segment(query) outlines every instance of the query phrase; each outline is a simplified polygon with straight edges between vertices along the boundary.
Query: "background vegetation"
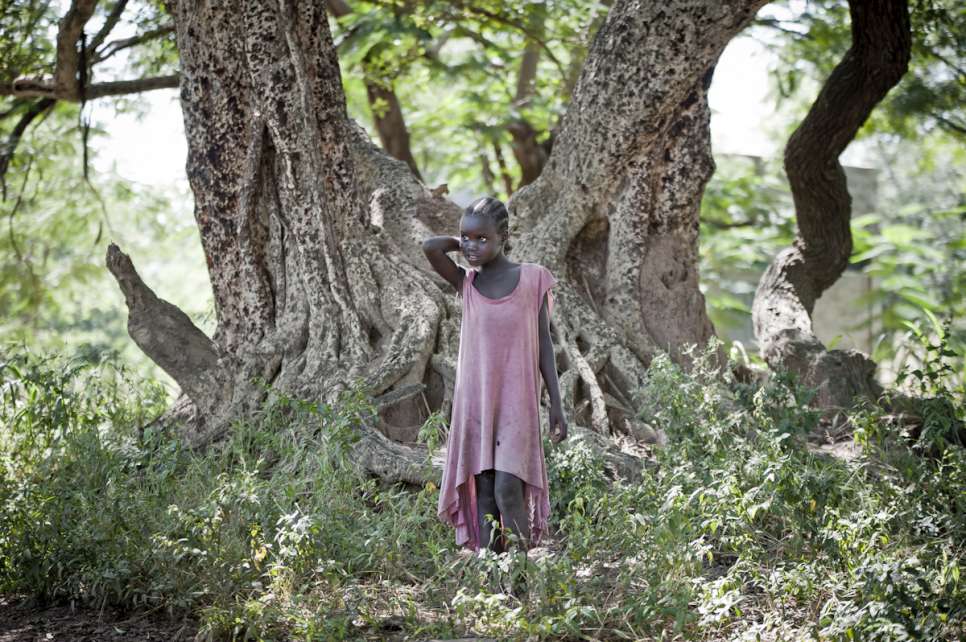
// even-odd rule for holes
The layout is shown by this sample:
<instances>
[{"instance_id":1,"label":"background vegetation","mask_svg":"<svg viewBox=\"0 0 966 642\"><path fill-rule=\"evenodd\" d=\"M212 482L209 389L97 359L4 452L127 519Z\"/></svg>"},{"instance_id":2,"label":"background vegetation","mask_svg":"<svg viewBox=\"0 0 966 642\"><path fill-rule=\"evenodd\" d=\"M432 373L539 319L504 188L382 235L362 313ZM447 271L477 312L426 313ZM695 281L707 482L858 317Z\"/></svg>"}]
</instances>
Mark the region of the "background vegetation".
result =
<instances>
[{"instance_id":1,"label":"background vegetation","mask_svg":"<svg viewBox=\"0 0 966 642\"><path fill-rule=\"evenodd\" d=\"M966 633L966 585L960 580L966 535L966 452L956 441L953 425L963 419L963 388L950 389L948 377L912 376L932 398L914 435L897 418L858 408L849 419L861 449L845 459L823 453L807 442L819 416L807 406L808 394L779 377L762 384L742 384L708 366L707 354L687 376L663 357L654 364L642 393L642 417L667 429L668 439L640 481L611 481L586 447L547 448L552 489L552 542L536 556L465 555L457 551L450 531L435 518L437 489L388 486L364 476L347 455L366 407L361 395L349 392L332 408L277 398L259 422L240 424L220 450L199 454L183 450L180 441L143 424L164 405L162 392L109 363L93 366L32 358L9 361L2 370L4 432L0 465L0 591L28 593L46 601L65 599L197 614L208 637L280 639L384 638L392 634L439 638L476 634L502 638L595 639L688 638L954 639Z\"/></svg>"}]
</instances>

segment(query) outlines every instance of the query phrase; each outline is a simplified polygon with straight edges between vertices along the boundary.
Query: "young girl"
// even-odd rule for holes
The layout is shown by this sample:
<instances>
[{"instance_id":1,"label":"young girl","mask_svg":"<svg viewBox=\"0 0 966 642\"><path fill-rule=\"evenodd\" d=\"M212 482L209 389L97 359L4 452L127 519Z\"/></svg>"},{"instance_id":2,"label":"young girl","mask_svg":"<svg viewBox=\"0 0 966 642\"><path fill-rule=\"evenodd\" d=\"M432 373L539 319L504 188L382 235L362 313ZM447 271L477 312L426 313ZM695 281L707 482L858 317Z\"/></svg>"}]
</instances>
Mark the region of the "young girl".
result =
<instances>
[{"instance_id":1,"label":"young girl","mask_svg":"<svg viewBox=\"0 0 966 642\"><path fill-rule=\"evenodd\" d=\"M557 444L567 436L567 425L562 411L549 322L553 301L549 289L557 281L548 269L533 263L515 263L508 259L508 213L502 202L484 196L467 207L460 221L460 237L438 236L425 240L422 248L433 268L454 286L462 301L462 318L456 379L446 461L437 509L440 519L456 528L456 543L477 550L482 544L498 552L504 549L502 538L492 534L490 516L519 537L524 548L539 541L546 528L549 509L548 484L539 423L540 374L546 384L551 404L549 418L551 439ZM446 253L459 250L473 269L467 270L455 264Z\"/></svg>"}]
</instances>

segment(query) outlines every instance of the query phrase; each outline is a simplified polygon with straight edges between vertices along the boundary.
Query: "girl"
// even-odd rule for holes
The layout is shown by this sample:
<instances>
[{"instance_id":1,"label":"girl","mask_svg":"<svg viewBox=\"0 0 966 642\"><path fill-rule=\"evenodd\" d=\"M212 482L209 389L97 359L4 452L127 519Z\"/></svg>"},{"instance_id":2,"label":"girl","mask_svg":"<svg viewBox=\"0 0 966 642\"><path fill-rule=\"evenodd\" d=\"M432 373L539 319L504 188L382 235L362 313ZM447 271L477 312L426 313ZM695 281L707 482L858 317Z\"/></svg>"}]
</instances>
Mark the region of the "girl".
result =
<instances>
[{"instance_id":1,"label":"girl","mask_svg":"<svg viewBox=\"0 0 966 642\"><path fill-rule=\"evenodd\" d=\"M485 196L468 205L460 221L460 237L438 236L424 240L423 250L434 269L455 287L462 302L460 342L447 453L438 507L439 518L455 527L457 543L476 551L483 544L500 553L504 548L502 538L492 535L490 516L517 535L524 548L539 541L546 528L549 506L548 486L539 422L540 372L546 384L551 404L549 415L551 439L557 444L567 436L567 425L562 411L549 322L553 301L549 288L557 281L548 269L533 263L515 263L508 259L508 211L502 202ZM459 249L473 269L467 270L455 264L446 254Z\"/></svg>"}]
</instances>

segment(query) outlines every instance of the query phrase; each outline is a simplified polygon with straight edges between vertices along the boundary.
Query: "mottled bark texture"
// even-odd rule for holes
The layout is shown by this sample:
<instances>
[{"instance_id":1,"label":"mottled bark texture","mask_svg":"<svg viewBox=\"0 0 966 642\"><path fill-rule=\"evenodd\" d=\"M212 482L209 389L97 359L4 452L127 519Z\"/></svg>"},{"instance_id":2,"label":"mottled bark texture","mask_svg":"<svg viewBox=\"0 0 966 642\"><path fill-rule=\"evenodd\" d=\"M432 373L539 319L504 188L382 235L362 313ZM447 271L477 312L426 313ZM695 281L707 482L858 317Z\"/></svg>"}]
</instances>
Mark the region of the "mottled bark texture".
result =
<instances>
[{"instance_id":1,"label":"mottled bark texture","mask_svg":"<svg viewBox=\"0 0 966 642\"><path fill-rule=\"evenodd\" d=\"M874 378L875 364L857 351L827 350L812 331L811 313L818 298L845 270L853 248L850 227L851 203L844 171L838 159L876 105L902 77L910 60L911 36L906 0L852 0L850 4L852 45L824 85L803 122L791 136L785 149L785 167L794 199L798 232L792 246L779 253L760 281L753 306L753 323L763 356L771 368L795 372L805 385L817 389L816 405L832 410L849 406L857 395L874 399L882 392Z\"/></svg>"},{"instance_id":2,"label":"mottled bark texture","mask_svg":"<svg viewBox=\"0 0 966 642\"><path fill-rule=\"evenodd\" d=\"M724 47L753 17L763 0L739 2L616 2L595 37L549 159L539 178L510 199L511 220L520 236L521 259L539 261L565 278L558 295L565 313L556 324L557 339L563 350L562 396L575 406L575 419L601 430L640 431L633 420L634 396L647 365L658 351L665 350L682 362L681 347L688 343L704 344L713 332L698 285L697 258L698 207L703 189L712 172L706 91L714 66Z\"/></svg>"},{"instance_id":3,"label":"mottled bark texture","mask_svg":"<svg viewBox=\"0 0 966 642\"><path fill-rule=\"evenodd\" d=\"M143 350L179 382L185 394L172 412L190 420L187 438L197 446L223 435L233 418L255 412L265 397L265 383L288 395L330 401L355 380L362 380L378 409L380 433L369 431L360 442L360 460L377 475L413 482L425 474L425 452L405 444L430 411L450 412L459 332L459 303L450 287L429 271L418 245L429 234L455 232L460 210L416 181L406 165L380 151L346 115L338 65L322 4L305 0L249 0L227 3L182 0L172 7L181 57L181 97L189 148L187 169L214 295L218 326L210 341L147 288L118 249L108 259L131 307L131 332ZM609 437L616 431L653 439L654 431L635 422L635 396L652 355L665 348L678 357L683 342L703 343L712 333L696 283L698 202L711 170L706 89L715 62L728 41L748 23L764 0L671 2L617 2L595 39L552 153L541 175L512 199L516 259L544 263L560 278L553 324L564 404L576 433L601 454L613 474L632 475L636 465Z\"/></svg>"}]
</instances>

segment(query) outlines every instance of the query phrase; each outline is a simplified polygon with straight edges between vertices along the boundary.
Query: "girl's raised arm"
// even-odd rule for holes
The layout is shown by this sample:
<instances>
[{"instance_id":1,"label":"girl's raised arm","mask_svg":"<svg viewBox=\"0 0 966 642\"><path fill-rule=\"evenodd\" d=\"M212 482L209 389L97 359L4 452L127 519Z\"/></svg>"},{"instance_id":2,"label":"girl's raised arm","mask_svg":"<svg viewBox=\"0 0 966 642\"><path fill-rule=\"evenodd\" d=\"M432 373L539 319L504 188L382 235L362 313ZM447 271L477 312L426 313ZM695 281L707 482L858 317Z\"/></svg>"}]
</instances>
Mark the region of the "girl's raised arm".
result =
<instances>
[{"instance_id":1,"label":"girl's raised arm","mask_svg":"<svg viewBox=\"0 0 966 642\"><path fill-rule=\"evenodd\" d=\"M423 241L422 246L423 251L433 268L438 273L454 286L460 292L465 271L446 255L450 252L460 250L460 241L458 237L446 236L434 236Z\"/></svg>"}]
</instances>

